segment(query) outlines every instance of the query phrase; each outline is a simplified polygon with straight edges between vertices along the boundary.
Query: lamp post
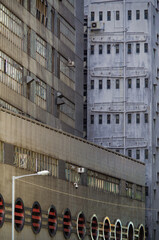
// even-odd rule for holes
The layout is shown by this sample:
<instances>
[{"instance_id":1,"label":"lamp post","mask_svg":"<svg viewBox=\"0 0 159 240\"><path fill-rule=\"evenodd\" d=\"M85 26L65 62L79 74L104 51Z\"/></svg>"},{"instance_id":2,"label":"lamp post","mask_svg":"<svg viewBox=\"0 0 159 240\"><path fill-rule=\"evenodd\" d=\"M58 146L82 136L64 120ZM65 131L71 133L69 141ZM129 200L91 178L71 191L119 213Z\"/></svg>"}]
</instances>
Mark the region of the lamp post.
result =
<instances>
[{"instance_id":1,"label":"lamp post","mask_svg":"<svg viewBox=\"0 0 159 240\"><path fill-rule=\"evenodd\" d=\"M49 173L49 171L47 170L43 170L45 171L40 171L36 173L32 174L28 174L20 176L12 176L12 240L14 240L14 221L15 205L15 180L18 179L26 177L41 175L44 176L44 175L48 175Z\"/></svg>"}]
</instances>

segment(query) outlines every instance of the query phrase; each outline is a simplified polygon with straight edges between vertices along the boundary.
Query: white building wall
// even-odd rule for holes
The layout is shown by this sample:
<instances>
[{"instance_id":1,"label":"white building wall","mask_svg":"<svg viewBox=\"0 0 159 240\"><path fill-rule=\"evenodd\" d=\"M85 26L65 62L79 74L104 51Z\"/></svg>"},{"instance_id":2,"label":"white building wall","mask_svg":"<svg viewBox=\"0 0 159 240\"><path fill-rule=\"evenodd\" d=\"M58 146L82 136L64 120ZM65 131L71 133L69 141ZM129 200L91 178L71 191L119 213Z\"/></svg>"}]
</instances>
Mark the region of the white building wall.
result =
<instances>
[{"instance_id":1,"label":"white building wall","mask_svg":"<svg viewBox=\"0 0 159 240\"><path fill-rule=\"evenodd\" d=\"M156 201L158 184L156 182L156 177L159 170L158 157L156 145L157 139L159 135L158 122L158 113L156 113L157 102L159 102L158 85L159 70L157 75L157 68L159 68L158 46L159 42L158 20L159 20L157 8L159 4L157 1L140 0L136 1L112 1L102 0L104 1L87 0L88 26L88 58L87 115L87 139L93 142L115 150L127 155L131 152L133 158L137 158L138 149L140 153L139 159L146 163L146 184L148 187L148 195L146 199L147 208L155 209L159 209ZM158 221L155 217L159 215L157 210L146 211L146 219L149 233L147 239L157 240L157 236L159 236L159 228ZM99 12L103 11L103 19L99 22ZM140 10L140 18L136 20L136 11ZM111 21L107 20L108 11L111 11ZM119 11L120 19L116 21L116 11ZM92 29L92 22L96 22L97 29ZM128 44L131 44L131 54L128 54ZM131 20L128 20L128 11L131 10ZM116 44L119 44L119 54L116 53ZM107 45L111 46L110 54L107 53ZM136 52L136 47L138 43L140 47L139 53ZM137 113L140 117L140 123L136 122ZM148 10L148 18L145 20L145 10ZM99 54L99 45L102 45L102 54ZM116 88L116 80L119 79L119 89ZM99 89L99 80L102 80L102 89ZM128 114L131 114L131 123L128 123ZM99 115L102 115L102 123L99 125ZM116 115L119 115L119 123L116 125ZM94 20L91 21L91 12L94 12ZM148 44L148 52L145 52L145 43ZM128 87L128 79L131 79L131 88ZM145 114L148 114L148 123L145 122ZM91 115L94 115L94 123L91 124ZM94 46L94 54L91 54L91 46ZM107 86L107 80L110 80L110 90ZM110 124L107 123L107 118L110 114ZM94 89L91 89L92 81L94 81ZM137 86L137 78L140 83L139 89ZM148 86L145 86L146 79L148 79ZM148 150L148 160L145 154Z\"/></svg>"}]
</instances>

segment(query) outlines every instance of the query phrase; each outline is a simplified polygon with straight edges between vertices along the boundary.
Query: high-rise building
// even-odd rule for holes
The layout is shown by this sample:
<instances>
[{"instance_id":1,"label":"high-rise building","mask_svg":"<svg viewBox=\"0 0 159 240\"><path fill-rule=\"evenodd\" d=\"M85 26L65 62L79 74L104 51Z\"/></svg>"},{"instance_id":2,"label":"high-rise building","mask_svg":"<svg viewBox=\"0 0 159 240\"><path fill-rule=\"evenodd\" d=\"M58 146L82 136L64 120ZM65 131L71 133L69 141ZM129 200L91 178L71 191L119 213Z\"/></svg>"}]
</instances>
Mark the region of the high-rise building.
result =
<instances>
[{"instance_id":1,"label":"high-rise building","mask_svg":"<svg viewBox=\"0 0 159 240\"><path fill-rule=\"evenodd\" d=\"M75 7L74 0L61 1L33 0L14 0L10 1L2 0L0 3L0 86L1 90L0 101L1 106L34 119L38 121L79 136L82 136L82 132L83 92L82 77L83 61L83 37L82 33L83 19L83 4L79 0Z\"/></svg>"},{"instance_id":2,"label":"high-rise building","mask_svg":"<svg viewBox=\"0 0 159 240\"><path fill-rule=\"evenodd\" d=\"M158 153L159 147L159 118L158 114L159 110L159 85L158 81L159 77L159 37L158 22L159 16L158 12L159 8L159 2L151 0L118 1L112 0L87 0L85 3L85 13L88 19L87 38L88 38L87 59L87 139L95 143L146 163L146 184L147 188L146 195L146 206L147 239L157 240L159 235L159 212L158 207L159 189L158 185L159 177L159 157Z\"/></svg>"}]
</instances>

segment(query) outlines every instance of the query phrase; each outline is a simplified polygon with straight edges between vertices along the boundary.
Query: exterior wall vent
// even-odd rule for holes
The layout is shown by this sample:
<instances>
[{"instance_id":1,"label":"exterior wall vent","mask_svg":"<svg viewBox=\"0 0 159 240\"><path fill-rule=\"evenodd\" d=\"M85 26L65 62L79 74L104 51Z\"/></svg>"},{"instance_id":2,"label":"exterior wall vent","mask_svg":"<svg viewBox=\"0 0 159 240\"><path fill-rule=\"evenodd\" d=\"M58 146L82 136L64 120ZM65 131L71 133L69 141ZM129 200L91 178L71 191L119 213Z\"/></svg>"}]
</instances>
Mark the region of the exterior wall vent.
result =
<instances>
[{"instance_id":1,"label":"exterior wall vent","mask_svg":"<svg viewBox=\"0 0 159 240\"><path fill-rule=\"evenodd\" d=\"M103 222L103 239L106 240L110 240L111 238L111 225L110 221L108 217L106 217Z\"/></svg>"},{"instance_id":2,"label":"exterior wall vent","mask_svg":"<svg viewBox=\"0 0 159 240\"><path fill-rule=\"evenodd\" d=\"M21 198L18 198L15 203L15 221L14 219L15 223L15 229L19 232L23 229L24 223L24 206L23 202Z\"/></svg>"},{"instance_id":3,"label":"exterior wall vent","mask_svg":"<svg viewBox=\"0 0 159 240\"><path fill-rule=\"evenodd\" d=\"M42 216L40 204L38 202L34 202L33 204L31 216L31 223L32 229L35 234L38 234L40 232L41 228L41 220Z\"/></svg>"},{"instance_id":4,"label":"exterior wall vent","mask_svg":"<svg viewBox=\"0 0 159 240\"><path fill-rule=\"evenodd\" d=\"M58 226L57 221L57 213L55 207L52 205L49 210L48 217L48 230L51 237L55 236L57 229L57 224Z\"/></svg>"},{"instance_id":5,"label":"exterior wall vent","mask_svg":"<svg viewBox=\"0 0 159 240\"><path fill-rule=\"evenodd\" d=\"M81 212L78 214L77 221L77 234L80 240L83 240L85 238L86 232L86 222L84 214Z\"/></svg>"},{"instance_id":6,"label":"exterior wall vent","mask_svg":"<svg viewBox=\"0 0 159 240\"><path fill-rule=\"evenodd\" d=\"M0 194L0 227L2 227L5 219L5 209L3 196Z\"/></svg>"},{"instance_id":7,"label":"exterior wall vent","mask_svg":"<svg viewBox=\"0 0 159 240\"><path fill-rule=\"evenodd\" d=\"M72 225L71 220L72 222L71 213L69 209L66 209L64 213L63 220L63 233L65 238L68 239L70 237L71 233L71 229Z\"/></svg>"},{"instance_id":8,"label":"exterior wall vent","mask_svg":"<svg viewBox=\"0 0 159 240\"><path fill-rule=\"evenodd\" d=\"M91 219L90 227L91 239L94 240L98 240L99 234L98 220L96 215L93 215Z\"/></svg>"}]
</instances>

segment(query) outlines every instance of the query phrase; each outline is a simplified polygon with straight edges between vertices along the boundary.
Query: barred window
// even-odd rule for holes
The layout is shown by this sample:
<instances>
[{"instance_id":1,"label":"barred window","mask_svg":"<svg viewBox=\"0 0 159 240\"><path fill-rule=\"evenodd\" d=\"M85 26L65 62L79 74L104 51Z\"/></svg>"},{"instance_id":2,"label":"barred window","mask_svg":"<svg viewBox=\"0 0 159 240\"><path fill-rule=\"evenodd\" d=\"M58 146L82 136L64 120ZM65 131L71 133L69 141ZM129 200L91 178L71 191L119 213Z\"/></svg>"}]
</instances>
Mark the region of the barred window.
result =
<instances>
[{"instance_id":1,"label":"barred window","mask_svg":"<svg viewBox=\"0 0 159 240\"><path fill-rule=\"evenodd\" d=\"M80 181L80 174L78 172L78 168L80 167L67 163L65 165L65 176L67 181L75 183L79 183Z\"/></svg>"},{"instance_id":2,"label":"barred window","mask_svg":"<svg viewBox=\"0 0 159 240\"><path fill-rule=\"evenodd\" d=\"M90 170L88 170L87 173L87 182L88 186L89 186L106 191L112 192L118 194L119 194L119 188L120 180L116 178L110 177L106 175L101 174Z\"/></svg>"},{"instance_id":3,"label":"barred window","mask_svg":"<svg viewBox=\"0 0 159 240\"><path fill-rule=\"evenodd\" d=\"M0 52L0 81L2 82L9 87L15 91L19 93L21 93L22 89L22 73L23 69L21 65L20 65L16 62L1 51Z\"/></svg>"},{"instance_id":4,"label":"barred window","mask_svg":"<svg viewBox=\"0 0 159 240\"><path fill-rule=\"evenodd\" d=\"M58 177L58 160L55 159L50 156L35 152L31 151L30 150L15 146L14 149L14 164L18 167L22 168L27 169L34 172L37 171L48 170L52 176L57 177Z\"/></svg>"},{"instance_id":5,"label":"barred window","mask_svg":"<svg viewBox=\"0 0 159 240\"><path fill-rule=\"evenodd\" d=\"M5 36L8 40L14 43L17 47L22 48L22 44L23 32L22 28L23 24L21 20L15 16L12 12L7 9L4 5L0 4L0 30L1 34Z\"/></svg>"},{"instance_id":6,"label":"barred window","mask_svg":"<svg viewBox=\"0 0 159 240\"><path fill-rule=\"evenodd\" d=\"M59 25L60 30L59 28L60 32L60 40L62 41L70 48L74 51L75 49L75 29L67 22L66 21L62 16L59 16L59 19L60 23L59 21L60 27Z\"/></svg>"},{"instance_id":7,"label":"barred window","mask_svg":"<svg viewBox=\"0 0 159 240\"><path fill-rule=\"evenodd\" d=\"M39 63L45 67L46 65L46 43L40 36L36 35L36 59Z\"/></svg>"},{"instance_id":8,"label":"barred window","mask_svg":"<svg viewBox=\"0 0 159 240\"><path fill-rule=\"evenodd\" d=\"M46 83L45 83L42 81L38 79L36 82L36 99L35 101L37 105L44 109L46 109Z\"/></svg>"}]
</instances>

